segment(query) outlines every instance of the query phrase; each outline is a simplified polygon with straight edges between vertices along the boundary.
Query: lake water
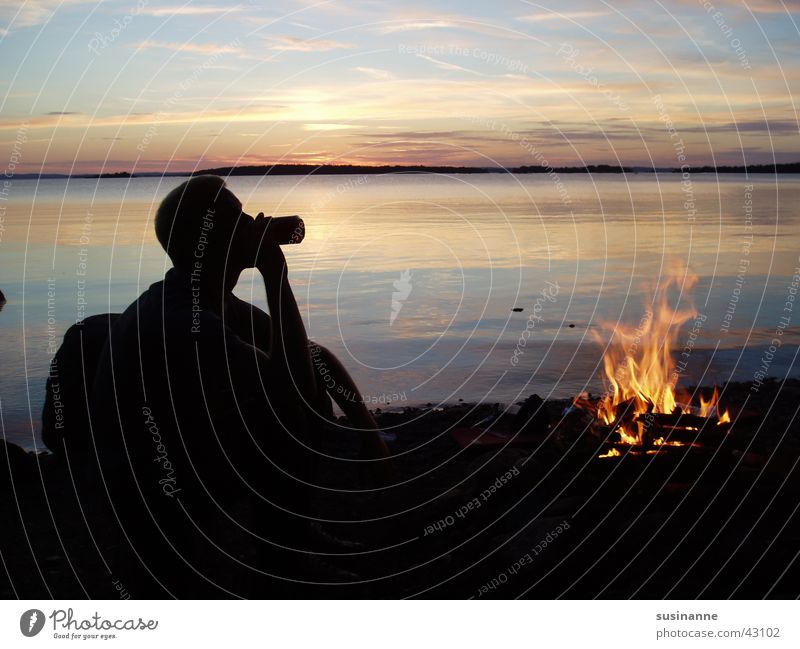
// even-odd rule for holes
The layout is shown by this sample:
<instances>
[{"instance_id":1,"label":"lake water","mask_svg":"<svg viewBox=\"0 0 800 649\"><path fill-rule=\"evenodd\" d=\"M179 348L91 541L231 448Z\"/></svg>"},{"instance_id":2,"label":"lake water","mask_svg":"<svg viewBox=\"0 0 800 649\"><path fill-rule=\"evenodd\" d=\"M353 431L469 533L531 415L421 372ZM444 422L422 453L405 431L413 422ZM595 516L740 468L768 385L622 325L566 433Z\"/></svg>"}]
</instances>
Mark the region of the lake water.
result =
<instances>
[{"instance_id":1,"label":"lake water","mask_svg":"<svg viewBox=\"0 0 800 649\"><path fill-rule=\"evenodd\" d=\"M547 399L602 389L599 372L602 351L591 335L601 321L638 323L645 310L649 283L663 277L672 260L680 259L700 278L692 297L705 321L685 370L685 384L752 380L784 317L780 346L769 362L769 376L797 376L800 311L790 300L792 277L800 265L800 177L695 175L683 184L679 174L563 175L561 191L549 175L397 175L231 178L229 184L249 213L302 214L307 224L306 241L286 248L292 282L311 337L337 353L376 408L467 400L512 403L534 392ZM0 286L9 301L0 314L0 406L6 438L31 448L37 441L48 361L68 326L86 315L125 309L149 284L160 279L170 265L154 237L152 219L159 201L180 179L14 180L0 205ZM253 273L243 274L236 294L265 308L264 287Z\"/></svg>"}]
</instances>

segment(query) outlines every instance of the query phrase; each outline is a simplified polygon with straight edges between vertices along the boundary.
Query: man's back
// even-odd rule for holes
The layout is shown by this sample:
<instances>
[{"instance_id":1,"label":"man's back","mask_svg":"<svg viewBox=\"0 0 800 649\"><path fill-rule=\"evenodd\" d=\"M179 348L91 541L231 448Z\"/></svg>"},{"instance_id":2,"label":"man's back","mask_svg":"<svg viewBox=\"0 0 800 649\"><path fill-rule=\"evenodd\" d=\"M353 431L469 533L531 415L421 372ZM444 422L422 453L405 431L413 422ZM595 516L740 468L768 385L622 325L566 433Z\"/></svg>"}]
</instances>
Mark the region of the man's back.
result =
<instances>
[{"instance_id":1,"label":"man's back","mask_svg":"<svg viewBox=\"0 0 800 649\"><path fill-rule=\"evenodd\" d=\"M285 391L285 380L275 376L255 347L267 338L253 322L268 316L230 295L221 317L203 305L187 274L172 268L163 281L154 284L124 312L114 326L97 370L93 393L92 427L103 484L125 537L145 564L155 565L162 571L197 551L198 540L207 538L218 545L210 521L229 516L233 502L246 496L280 500L289 492L303 490L302 481L307 480L308 453L294 438L305 439L302 416Z\"/></svg>"},{"instance_id":2,"label":"man's back","mask_svg":"<svg viewBox=\"0 0 800 649\"><path fill-rule=\"evenodd\" d=\"M186 497L196 495L199 481L211 488L225 470L224 454L229 452L232 463L239 459L242 439L242 416L237 416L236 398L252 400L258 395L249 385L258 372L255 358L250 358L243 340L215 314L207 309L193 310L191 286L183 274L172 268L164 281L155 283L123 313L113 328L106 349L99 362L93 393L95 438L106 466L130 463L135 467L143 494L171 497L180 489Z\"/></svg>"}]
</instances>

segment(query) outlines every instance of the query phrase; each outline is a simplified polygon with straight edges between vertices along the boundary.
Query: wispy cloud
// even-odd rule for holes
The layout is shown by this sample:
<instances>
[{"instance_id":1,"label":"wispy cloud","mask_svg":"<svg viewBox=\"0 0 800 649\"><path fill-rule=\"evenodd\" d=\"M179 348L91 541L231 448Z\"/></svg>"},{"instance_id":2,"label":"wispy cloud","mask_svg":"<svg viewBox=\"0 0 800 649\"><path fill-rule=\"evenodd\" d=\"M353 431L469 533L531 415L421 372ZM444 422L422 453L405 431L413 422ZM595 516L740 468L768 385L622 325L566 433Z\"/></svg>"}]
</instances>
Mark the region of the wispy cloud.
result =
<instances>
[{"instance_id":1,"label":"wispy cloud","mask_svg":"<svg viewBox=\"0 0 800 649\"><path fill-rule=\"evenodd\" d=\"M169 50L201 54L215 54L238 53L243 52L242 48L235 45L227 44L200 43L190 42L183 43L146 40L135 45L141 50L152 49L165 49Z\"/></svg>"},{"instance_id":2,"label":"wispy cloud","mask_svg":"<svg viewBox=\"0 0 800 649\"><path fill-rule=\"evenodd\" d=\"M585 11L563 12L551 11L553 12L544 12L523 16L516 17L518 20L526 22L541 22L559 20L571 20L578 21L596 18L609 15L609 11Z\"/></svg>"},{"instance_id":3,"label":"wispy cloud","mask_svg":"<svg viewBox=\"0 0 800 649\"><path fill-rule=\"evenodd\" d=\"M316 131L325 131L346 130L360 127L357 125L331 123L307 123L303 125L303 130Z\"/></svg>"},{"instance_id":4,"label":"wispy cloud","mask_svg":"<svg viewBox=\"0 0 800 649\"><path fill-rule=\"evenodd\" d=\"M458 71L465 72L479 76L486 76L481 73L458 65L439 60L427 55L421 54L417 54L417 57L429 61L441 69L451 71Z\"/></svg>"},{"instance_id":5,"label":"wispy cloud","mask_svg":"<svg viewBox=\"0 0 800 649\"><path fill-rule=\"evenodd\" d=\"M515 29L511 29L484 19L479 19L458 15L420 17L418 9L415 17L399 16L394 20L378 24L371 30L382 35L391 34L402 34L415 31L444 30L456 30L506 40L522 40L543 43L540 39Z\"/></svg>"},{"instance_id":6,"label":"wispy cloud","mask_svg":"<svg viewBox=\"0 0 800 649\"><path fill-rule=\"evenodd\" d=\"M356 47L354 44L342 42L330 39L323 39L315 38L307 39L291 36L282 35L280 36L270 36L266 38L272 43L269 49L276 51L318 52L339 49L348 49Z\"/></svg>"},{"instance_id":7,"label":"wispy cloud","mask_svg":"<svg viewBox=\"0 0 800 649\"><path fill-rule=\"evenodd\" d=\"M790 13L800 13L800 0L747 0L743 4L750 10L755 13L783 14Z\"/></svg>"},{"instance_id":8,"label":"wispy cloud","mask_svg":"<svg viewBox=\"0 0 800 649\"><path fill-rule=\"evenodd\" d=\"M368 138L370 142L382 140L428 141L428 142L435 141L448 140L465 137L473 137L468 131L460 130L426 131L390 130L387 132L363 132L355 134L360 137Z\"/></svg>"},{"instance_id":9,"label":"wispy cloud","mask_svg":"<svg viewBox=\"0 0 800 649\"><path fill-rule=\"evenodd\" d=\"M448 20L424 19L426 20L404 20L375 28L380 33L385 34L421 30L449 28L457 27L458 23Z\"/></svg>"},{"instance_id":10,"label":"wispy cloud","mask_svg":"<svg viewBox=\"0 0 800 649\"><path fill-rule=\"evenodd\" d=\"M796 120L788 119L778 119L774 120L745 120L737 122L730 122L722 124L706 124L702 126L683 127L682 131L699 133L714 132L766 133L786 135L796 135L800 134L800 125Z\"/></svg>"},{"instance_id":11,"label":"wispy cloud","mask_svg":"<svg viewBox=\"0 0 800 649\"><path fill-rule=\"evenodd\" d=\"M50 113L28 118L24 121L30 129L59 127L94 128L105 126L121 127L154 124L191 124L210 123L257 122L271 121L289 116L285 106L254 106L247 109L228 109L200 112L193 110L171 112L167 114L159 113L133 113L117 115L98 116L94 117L83 113ZM19 118L0 119L0 130L14 129L19 128L21 122Z\"/></svg>"},{"instance_id":12,"label":"wispy cloud","mask_svg":"<svg viewBox=\"0 0 800 649\"><path fill-rule=\"evenodd\" d=\"M90 0L4 0L0 5L0 16L13 22L3 29L5 33L9 32L11 27L18 28L30 27L45 24L54 16L57 11L83 4L92 5L97 4Z\"/></svg>"},{"instance_id":13,"label":"wispy cloud","mask_svg":"<svg viewBox=\"0 0 800 649\"><path fill-rule=\"evenodd\" d=\"M137 13L142 15L157 16L171 16L176 15L180 16L199 15L210 15L240 12L243 8L240 6L209 6L185 5L183 6L169 6L149 7L145 6L139 9Z\"/></svg>"},{"instance_id":14,"label":"wispy cloud","mask_svg":"<svg viewBox=\"0 0 800 649\"><path fill-rule=\"evenodd\" d=\"M390 80L396 78L394 74L390 71L376 68L358 66L353 69L357 71L367 75L374 79L379 80Z\"/></svg>"},{"instance_id":15,"label":"wispy cloud","mask_svg":"<svg viewBox=\"0 0 800 649\"><path fill-rule=\"evenodd\" d=\"M303 23L297 22L289 22L288 25L295 26L300 28L314 31L319 32L324 31L317 27Z\"/></svg>"}]
</instances>

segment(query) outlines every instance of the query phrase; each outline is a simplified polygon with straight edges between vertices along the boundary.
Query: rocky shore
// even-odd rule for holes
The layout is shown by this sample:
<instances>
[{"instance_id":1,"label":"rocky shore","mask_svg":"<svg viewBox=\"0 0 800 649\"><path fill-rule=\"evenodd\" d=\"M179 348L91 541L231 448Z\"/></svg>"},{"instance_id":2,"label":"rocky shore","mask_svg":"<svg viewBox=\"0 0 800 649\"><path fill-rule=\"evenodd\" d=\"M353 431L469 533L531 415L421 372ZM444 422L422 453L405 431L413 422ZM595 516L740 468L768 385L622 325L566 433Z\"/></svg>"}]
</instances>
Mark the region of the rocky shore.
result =
<instances>
[{"instance_id":1,"label":"rocky shore","mask_svg":"<svg viewBox=\"0 0 800 649\"><path fill-rule=\"evenodd\" d=\"M375 412L381 426L390 435L397 486L365 492L355 463L357 436L338 429L325 436L324 449L329 457L321 464L314 510L324 532L361 544L354 555L329 560L361 577L354 585L319 586L310 597L535 598L796 598L800 593L798 554L800 546L800 425L796 416L800 399L800 381L766 381L757 392L751 384L728 384L723 391L724 403L742 405L728 435L719 444L664 449L657 453L598 458L603 445L566 411L570 402L552 401L545 404L551 425L519 443L514 437L496 446L458 445L451 434L454 429L474 426L499 410L497 404L458 404L443 408L408 408L401 412ZM82 495L81 477L52 455L34 455L4 443L0 460L0 513L4 522L0 545L5 570L0 575L0 595L4 598L102 598L137 597L118 582L106 565L117 544L107 514ZM241 588L241 596L273 598L277 592L254 585ZM243 539L240 556L245 565L249 550ZM237 563L242 581L249 584L247 570Z\"/></svg>"}]
</instances>

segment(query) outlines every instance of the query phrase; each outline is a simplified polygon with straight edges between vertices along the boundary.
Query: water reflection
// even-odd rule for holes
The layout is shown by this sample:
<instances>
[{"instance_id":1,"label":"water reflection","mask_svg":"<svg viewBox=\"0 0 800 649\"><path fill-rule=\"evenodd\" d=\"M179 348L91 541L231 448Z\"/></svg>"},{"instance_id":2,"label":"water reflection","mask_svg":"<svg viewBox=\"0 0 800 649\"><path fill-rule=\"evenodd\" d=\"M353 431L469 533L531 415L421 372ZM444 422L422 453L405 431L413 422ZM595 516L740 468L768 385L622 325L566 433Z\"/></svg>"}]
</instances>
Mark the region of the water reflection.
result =
<instances>
[{"instance_id":1,"label":"water reflection","mask_svg":"<svg viewBox=\"0 0 800 649\"><path fill-rule=\"evenodd\" d=\"M462 399L510 402L530 392L563 397L584 389L599 390L597 371L602 354L590 336L598 320L636 322L641 318L643 287L661 275L670 258L677 255L701 277L694 301L708 319L689 368L690 378L708 382L751 378L764 338L774 329L800 249L800 178L761 179L696 177L694 184L695 216L689 218L679 180L671 174L566 178L567 203L546 177L496 175L231 178L229 184L250 213L302 214L308 227L303 245L286 247L291 276L311 336L341 356L368 395L405 394L406 404ZM82 315L121 311L170 266L153 233L152 218L159 201L181 178L129 180L15 181L8 202L2 242L3 285L14 304L0 321L4 360L0 383L4 419L36 427L49 359L48 342L54 328L58 337ZM545 282L559 285L558 300L546 304L516 366L509 361ZM737 284L746 227L744 191L754 183L747 276ZM236 295L266 307L261 279L252 272L243 274ZM793 370L791 355L798 341L794 326L771 369L778 374ZM394 284L408 270L411 288L400 309L393 308ZM725 312L738 286L737 307L728 331L721 331Z\"/></svg>"}]
</instances>

